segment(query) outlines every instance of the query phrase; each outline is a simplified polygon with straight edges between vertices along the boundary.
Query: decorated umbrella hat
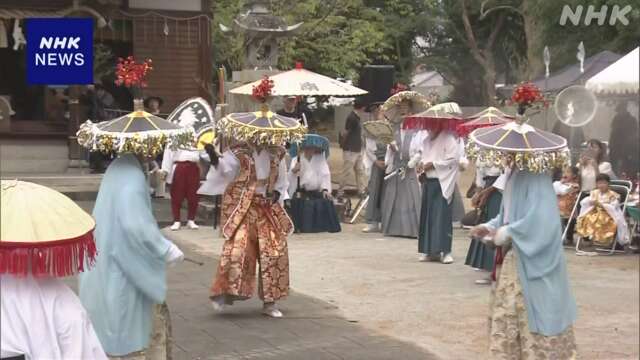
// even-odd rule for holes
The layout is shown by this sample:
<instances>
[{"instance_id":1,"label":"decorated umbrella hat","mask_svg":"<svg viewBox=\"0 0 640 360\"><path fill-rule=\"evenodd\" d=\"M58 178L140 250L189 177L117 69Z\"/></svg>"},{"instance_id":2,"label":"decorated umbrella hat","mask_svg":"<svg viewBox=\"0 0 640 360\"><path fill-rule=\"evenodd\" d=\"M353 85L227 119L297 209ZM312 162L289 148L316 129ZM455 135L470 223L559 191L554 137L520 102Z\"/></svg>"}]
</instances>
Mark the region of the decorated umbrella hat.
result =
<instances>
[{"instance_id":1,"label":"decorated umbrella hat","mask_svg":"<svg viewBox=\"0 0 640 360\"><path fill-rule=\"evenodd\" d=\"M175 148L180 147L192 147L194 142L194 130L190 127L184 127L144 111L141 89L146 87L145 77L152 68L150 59L141 64L135 63L132 56L126 59L120 59L116 70L118 78L116 84L131 87L134 94L134 111L123 116L107 121L99 123L94 123L89 120L81 125L77 133L78 143L83 146L93 151L125 153L132 153L146 157L154 157L162 151L165 145Z\"/></svg>"},{"instance_id":2,"label":"decorated umbrella hat","mask_svg":"<svg viewBox=\"0 0 640 360\"><path fill-rule=\"evenodd\" d=\"M527 124L526 111L545 101L538 88L531 84L520 84L512 99L518 106L518 114L515 121L500 125L476 129L469 136L470 141L467 147L467 154L470 159L479 161L499 167L507 167L514 166L518 169L537 173L541 173L565 166L568 162L567 140L562 137L549 132L543 131ZM524 89L519 93L518 89Z\"/></svg>"},{"instance_id":3,"label":"decorated umbrella hat","mask_svg":"<svg viewBox=\"0 0 640 360\"><path fill-rule=\"evenodd\" d=\"M270 96L324 96L351 97L363 95L367 94L367 91L341 81L304 69L301 63L297 63L294 69L277 74L271 77L273 81L273 85L270 91ZM254 89L261 86L262 80L260 80L232 89L229 93L254 96Z\"/></svg>"},{"instance_id":4,"label":"decorated umbrella hat","mask_svg":"<svg viewBox=\"0 0 640 360\"><path fill-rule=\"evenodd\" d=\"M287 142L292 143L300 142L308 129L300 123L297 119L286 117L270 111L266 103L271 95L271 90L275 83L266 76L253 90L253 98L262 103L261 110L254 112L232 113L219 120L216 125L220 133L237 141L250 143L258 145L282 145Z\"/></svg>"},{"instance_id":5,"label":"decorated umbrella hat","mask_svg":"<svg viewBox=\"0 0 640 360\"><path fill-rule=\"evenodd\" d=\"M289 153L292 158L298 156L298 149L312 148L319 149L323 153L326 158L328 158L330 154L330 144L329 140L325 137L320 135L314 134L306 134L302 140L299 144L293 143L289 149Z\"/></svg>"},{"instance_id":6,"label":"decorated umbrella hat","mask_svg":"<svg viewBox=\"0 0 640 360\"><path fill-rule=\"evenodd\" d=\"M61 277L72 275L84 270L95 262L96 248L93 233L95 226L94 219L66 196L52 189L32 183L14 180L1 180L0 233L0 274L11 274L17 276L26 276L30 274L35 277L42 277L46 276Z\"/></svg>"},{"instance_id":7,"label":"decorated umbrella hat","mask_svg":"<svg viewBox=\"0 0 640 360\"><path fill-rule=\"evenodd\" d=\"M507 123L513 121L515 117L506 114L494 107L489 107L484 110L474 115L467 118L465 122L457 125L456 131L460 137L466 137L474 130L480 128L506 124Z\"/></svg>"},{"instance_id":8,"label":"decorated umbrella hat","mask_svg":"<svg viewBox=\"0 0 640 360\"><path fill-rule=\"evenodd\" d=\"M423 112L405 117L403 125L403 129L423 130L434 130L436 129L448 131L455 131L457 128L463 121L462 113L457 103L451 102L434 105Z\"/></svg>"},{"instance_id":9,"label":"decorated umbrella hat","mask_svg":"<svg viewBox=\"0 0 640 360\"><path fill-rule=\"evenodd\" d=\"M418 113L428 109L431 105L426 97L418 92L400 89L400 90L387 99L381 107L381 110L385 118L392 124L400 124L404 121L405 116Z\"/></svg>"}]
</instances>

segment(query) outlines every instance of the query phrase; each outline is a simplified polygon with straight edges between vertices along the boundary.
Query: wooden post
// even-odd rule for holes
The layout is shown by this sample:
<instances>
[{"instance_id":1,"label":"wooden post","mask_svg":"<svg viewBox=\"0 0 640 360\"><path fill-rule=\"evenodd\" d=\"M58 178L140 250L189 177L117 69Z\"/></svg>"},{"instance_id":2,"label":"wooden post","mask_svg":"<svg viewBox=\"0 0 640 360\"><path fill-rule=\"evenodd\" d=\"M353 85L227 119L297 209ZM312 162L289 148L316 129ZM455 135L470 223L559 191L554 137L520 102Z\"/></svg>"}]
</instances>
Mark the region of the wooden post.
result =
<instances>
[{"instance_id":1,"label":"wooden post","mask_svg":"<svg viewBox=\"0 0 640 360\"><path fill-rule=\"evenodd\" d=\"M70 114L68 126L68 143L70 167L79 167L82 159L82 150L77 141L76 133L77 133L79 126L82 121L82 108L79 100L81 93L80 85L71 85L69 88L69 114Z\"/></svg>"}]
</instances>

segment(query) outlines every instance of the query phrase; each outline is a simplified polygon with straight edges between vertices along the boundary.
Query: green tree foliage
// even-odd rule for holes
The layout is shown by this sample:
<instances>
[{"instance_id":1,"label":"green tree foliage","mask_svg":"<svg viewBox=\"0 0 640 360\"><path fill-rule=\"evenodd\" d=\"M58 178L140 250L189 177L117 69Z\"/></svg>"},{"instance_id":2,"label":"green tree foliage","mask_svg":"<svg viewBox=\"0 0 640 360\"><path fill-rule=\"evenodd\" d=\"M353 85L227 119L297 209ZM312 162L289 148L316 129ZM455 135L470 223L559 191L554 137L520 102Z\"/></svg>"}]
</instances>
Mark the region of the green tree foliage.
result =
<instances>
[{"instance_id":1,"label":"green tree foliage","mask_svg":"<svg viewBox=\"0 0 640 360\"><path fill-rule=\"evenodd\" d=\"M309 0L293 2L286 0L276 0L271 2L273 12L284 17L290 23L303 21L304 25L297 35L282 42L280 62L281 68L292 68L296 61L303 61L306 68L331 76L338 77L357 78L359 67L371 63L371 59L380 59L386 62L389 47L385 40L383 17L377 9L365 6L363 0Z\"/></svg>"},{"instance_id":2,"label":"green tree foliage","mask_svg":"<svg viewBox=\"0 0 640 360\"><path fill-rule=\"evenodd\" d=\"M426 64L430 69L438 71L455 89L450 99L464 105L485 105L495 101L493 91L496 82L514 83L523 80L536 78L543 73L542 53L545 45L550 46L553 70L576 62L575 54L578 43L583 40L589 56L605 49L622 54L634 49L640 36L640 6L636 0L577 0L555 1L521 0L309 0L300 1L271 0L271 8L274 13L285 18L288 24L304 22L302 29L295 37L281 40L280 69L292 68L298 60L308 69L331 76L355 79L363 66L370 64L391 64L395 66L398 80L408 82L416 64ZM234 17L243 11L243 0L215 0L213 4L213 18L214 60L217 66L224 66L229 70L241 70L245 40L242 35L220 32L219 24L230 26ZM558 25L564 4L572 7L593 5L598 11L603 4L609 7L631 5L634 9L627 17L630 23L627 27L620 23L613 26Z\"/></svg>"},{"instance_id":3,"label":"green tree foliage","mask_svg":"<svg viewBox=\"0 0 640 360\"><path fill-rule=\"evenodd\" d=\"M523 55L526 51L526 47L521 18L510 13L493 13L481 19L480 2L472 1L451 0L431 3L419 35L422 40L417 48L419 52L419 61L438 72L455 87L450 99L464 105L485 105L494 102L494 88L498 74L509 79L523 64ZM464 26L465 15L468 21L469 29ZM463 12L463 5L467 5L466 12Z\"/></svg>"}]
</instances>

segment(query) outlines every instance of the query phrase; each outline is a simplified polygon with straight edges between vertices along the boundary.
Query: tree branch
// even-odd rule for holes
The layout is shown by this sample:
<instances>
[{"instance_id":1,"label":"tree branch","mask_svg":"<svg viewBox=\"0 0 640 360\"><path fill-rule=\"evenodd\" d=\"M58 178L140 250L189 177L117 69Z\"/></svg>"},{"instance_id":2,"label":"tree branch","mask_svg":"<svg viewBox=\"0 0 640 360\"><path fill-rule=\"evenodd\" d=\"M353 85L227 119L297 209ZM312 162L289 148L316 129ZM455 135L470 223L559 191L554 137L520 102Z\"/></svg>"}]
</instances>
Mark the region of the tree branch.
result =
<instances>
[{"instance_id":1,"label":"tree branch","mask_svg":"<svg viewBox=\"0 0 640 360\"><path fill-rule=\"evenodd\" d=\"M505 5L500 6L496 6L485 11L484 9L486 4L490 1L486 0L481 3L480 16L480 20L483 20L490 13L496 10L502 9L506 9L514 11L522 15L522 11L519 9L513 6Z\"/></svg>"},{"instance_id":2,"label":"tree branch","mask_svg":"<svg viewBox=\"0 0 640 360\"><path fill-rule=\"evenodd\" d=\"M486 60L483 56L478 46L469 18L468 9L467 10L468 4L466 0L461 0L462 10L462 21L464 26L466 37L467 43L475 60L479 63L484 67L486 67Z\"/></svg>"},{"instance_id":3,"label":"tree branch","mask_svg":"<svg viewBox=\"0 0 640 360\"><path fill-rule=\"evenodd\" d=\"M486 49L490 51L493 47L495 41L498 34L501 30L503 26L505 17L504 12L499 15L498 20L491 33L488 39Z\"/></svg>"}]
</instances>

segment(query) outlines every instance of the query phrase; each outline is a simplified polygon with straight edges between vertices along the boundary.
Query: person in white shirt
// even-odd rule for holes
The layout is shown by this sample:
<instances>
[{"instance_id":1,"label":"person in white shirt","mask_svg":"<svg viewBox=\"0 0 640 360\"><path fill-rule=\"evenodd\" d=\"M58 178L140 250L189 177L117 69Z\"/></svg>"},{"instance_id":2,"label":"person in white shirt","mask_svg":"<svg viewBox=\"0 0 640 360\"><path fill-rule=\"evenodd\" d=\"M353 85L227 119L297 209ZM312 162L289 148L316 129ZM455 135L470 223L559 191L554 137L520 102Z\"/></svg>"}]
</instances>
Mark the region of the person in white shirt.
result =
<instances>
[{"instance_id":1,"label":"person in white shirt","mask_svg":"<svg viewBox=\"0 0 640 360\"><path fill-rule=\"evenodd\" d=\"M453 259L451 255L452 243L452 208L451 204L460 166L460 149L458 141L452 131L434 128L430 130L422 142L421 159L416 168L421 177L422 185L422 205L420 216L419 234L418 238L419 242L418 250L420 254L419 261L438 260L445 264L453 263Z\"/></svg>"},{"instance_id":2,"label":"person in white shirt","mask_svg":"<svg viewBox=\"0 0 640 360\"><path fill-rule=\"evenodd\" d=\"M598 174L605 174L614 179L616 178L611 165L608 161L605 161L607 154L607 149L604 143L596 139L592 139L587 142L587 148L580 158L579 166L581 175L581 192L590 192L596 188L596 178Z\"/></svg>"},{"instance_id":3,"label":"person in white shirt","mask_svg":"<svg viewBox=\"0 0 640 360\"><path fill-rule=\"evenodd\" d=\"M27 359L45 359L64 360L68 359L107 360L107 357L94 330L89 317L78 298L62 280L50 276L35 278L30 274L21 277L4 273L0 277L0 292L1 296L0 309L0 359L23 356Z\"/></svg>"},{"instance_id":4,"label":"person in white shirt","mask_svg":"<svg viewBox=\"0 0 640 360\"><path fill-rule=\"evenodd\" d=\"M200 152L195 150L190 150L180 149L172 150L167 148L164 153L162 164L162 169L166 177L167 184L170 184L171 208L174 221L171 230L179 230L181 226L181 207L186 197L188 207L187 216L187 227L191 229L197 229L198 227L195 221L198 205L198 198L197 191L200 185L200 172L198 164L200 157Z\"/></svg>"},{"instance_id":5,"label":"person in white shirt","mask_svg":"<svg viewBox=\"0 0 640 360\"><path fill-rule=\"evenodd\" d=\"M198 194L211 195L223 195L222 208L221 231L225 240L217 272L211 288L210 298L212 306L216 312L222 311L225 305L231 305L235 301L250 299L255 289L256 277L256 264L259 263L259 295L263 302L263 314L272 317L283 317L282 312L275 306L277 301L287 296L289 291L289 267L287 237L294 229L293 223L283 208L283 202L288 199L288 181L284 147L239 143L231 146L220 156L210 143L205 146L211 165L206 180L198 190Z\"/></svg>"},{"instance_id":6,"label":"person in white shirt","mask_svg":"<svg viewBox=\"0 0 640 360\"><path fill-rule=\"evenodd\" d=\"M331 175L327 161L329 140L323 137L313 134L307 134L300 145L301 151L296 153L292 161L289 173L289 193L291 197L290 213L297 232L307 233L328 232L341 232L340 221L331 196Z\"/></svg>"}]
</instances>

